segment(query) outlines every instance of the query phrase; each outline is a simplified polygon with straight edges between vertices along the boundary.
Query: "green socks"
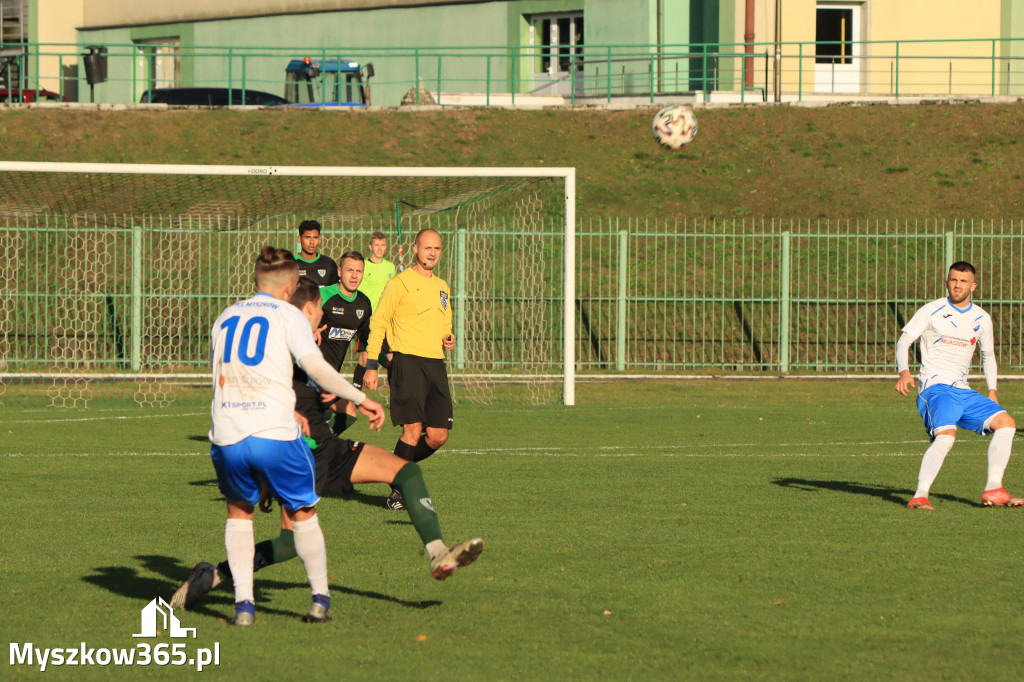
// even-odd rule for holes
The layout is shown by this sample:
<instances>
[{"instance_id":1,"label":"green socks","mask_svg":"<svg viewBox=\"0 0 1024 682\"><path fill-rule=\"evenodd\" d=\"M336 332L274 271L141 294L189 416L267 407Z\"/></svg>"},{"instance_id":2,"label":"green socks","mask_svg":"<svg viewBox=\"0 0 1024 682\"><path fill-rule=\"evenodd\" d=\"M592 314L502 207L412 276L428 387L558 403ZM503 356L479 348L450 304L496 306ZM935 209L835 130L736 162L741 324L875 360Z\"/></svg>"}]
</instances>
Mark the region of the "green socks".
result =
<instances>
[{"instance_id":1,"label":"green socks","mask_svg":"<svg viewBox=\"0 0 1024 682\"><path fill-rule=\"evenodd\" d=\"M434 510L419 466L414 462L408 462L396 474L391 485L402 493L408 513L413 524L425 545L431 542L442 538L438 517Z\"/></svg>"}]
</instances>

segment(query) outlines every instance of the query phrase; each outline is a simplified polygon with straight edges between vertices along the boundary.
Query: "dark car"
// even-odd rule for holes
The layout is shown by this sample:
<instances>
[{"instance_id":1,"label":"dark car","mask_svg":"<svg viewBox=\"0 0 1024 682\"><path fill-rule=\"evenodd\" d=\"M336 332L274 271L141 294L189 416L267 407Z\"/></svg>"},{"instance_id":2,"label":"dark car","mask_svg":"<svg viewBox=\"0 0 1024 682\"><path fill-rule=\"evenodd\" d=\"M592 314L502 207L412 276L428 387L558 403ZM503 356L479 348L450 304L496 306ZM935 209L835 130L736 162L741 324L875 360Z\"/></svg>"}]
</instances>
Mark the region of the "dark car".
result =
<instances>
[{"instance_id":1,"label":"dark car","mask_svg":"<svg viewBox=\"0 0 1024 682\"><path fill-rule=\"evenodd\" d=\"M162 88L150 89L143 93L140 102L145 103L162 103L170 105L191 105L214 106L243 105L270 106L281 105L289 103L282 97L257 90L237 88L233 89L208 87L196 88Z\"/></svg>"},{"instance_id":2,"label":"dark car","mask_svg":"<svg viewBox=\"0 0 1024 682\"><path fill-rule=\"evenodd\" d=\"M23 90L16 88L10 89L0 88L0 103L22 103L45 102L70 102L73 101L56 93L45 89L29 90Z\"/></svg>"}]
</instances>

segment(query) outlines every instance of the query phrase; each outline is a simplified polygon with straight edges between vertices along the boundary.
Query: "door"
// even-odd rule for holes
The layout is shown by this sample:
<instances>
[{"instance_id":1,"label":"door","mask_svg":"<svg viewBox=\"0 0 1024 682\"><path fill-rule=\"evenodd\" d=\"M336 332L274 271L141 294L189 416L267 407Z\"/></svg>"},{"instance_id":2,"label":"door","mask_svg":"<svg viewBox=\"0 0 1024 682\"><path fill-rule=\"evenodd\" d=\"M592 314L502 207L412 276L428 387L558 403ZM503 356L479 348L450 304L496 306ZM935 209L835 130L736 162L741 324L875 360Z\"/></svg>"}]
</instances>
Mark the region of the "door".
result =
<instances>
[{"instance_id":1,"label":"door","mask_svg":"<svg viewBox=\"0 0 1024 682\"><path fill-rule=\"evenodd\" d=\"M863 49L861 32L862 4L819 3L816 9L815 93L860 93L862 89Z\"/></svg>"},{"instance_id":2,"label":"door","mask_svg":"<svg viewBox=\"0 0 1024 682\"><path fill-rule=\"evenodd\" d=\"M531 94L546 95L570 95L575 82L582 76L583 64L583 13L538 14L531 18L530 29L530 45L535 48L533 83Z\"/></svg>"}]
</instances>

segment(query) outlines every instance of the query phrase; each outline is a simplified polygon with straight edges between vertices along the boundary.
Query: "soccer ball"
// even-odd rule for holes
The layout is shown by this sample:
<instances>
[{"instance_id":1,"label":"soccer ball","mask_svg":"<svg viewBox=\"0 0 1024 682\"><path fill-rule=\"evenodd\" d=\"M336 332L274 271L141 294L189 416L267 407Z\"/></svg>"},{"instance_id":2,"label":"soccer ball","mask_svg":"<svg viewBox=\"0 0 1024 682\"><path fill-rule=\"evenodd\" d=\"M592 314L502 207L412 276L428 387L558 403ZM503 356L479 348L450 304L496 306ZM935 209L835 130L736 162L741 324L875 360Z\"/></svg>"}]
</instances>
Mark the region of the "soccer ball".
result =
<instances>
[{"instance_id":1,"label":"soccer ball","mask_svg":"<svg viewBox=\"0 0 1024 682\"><path fill-rule=\"evenodd\" d=\"M656 140L662 145L670 149L677 150L689 145L695 138L698 129L697 120L691 108L680 105L673 105L661 109L654 118L652 126L652 132Z\"/></svg>"}]
</instances>

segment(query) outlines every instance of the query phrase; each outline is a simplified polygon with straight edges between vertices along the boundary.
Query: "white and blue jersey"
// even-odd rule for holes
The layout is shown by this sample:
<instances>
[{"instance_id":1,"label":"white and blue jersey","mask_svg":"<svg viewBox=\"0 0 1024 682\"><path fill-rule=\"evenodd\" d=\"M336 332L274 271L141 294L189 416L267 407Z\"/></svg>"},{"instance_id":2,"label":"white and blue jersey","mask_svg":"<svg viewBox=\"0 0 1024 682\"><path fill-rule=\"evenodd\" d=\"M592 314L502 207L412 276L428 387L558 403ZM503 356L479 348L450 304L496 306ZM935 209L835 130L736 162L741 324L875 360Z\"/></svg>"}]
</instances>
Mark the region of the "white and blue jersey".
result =
<instances>
[{"instance_id":1,"label":"white and blue jersey","mask_svg":"<svg viewBox=\"0 0 1024 682\"><path fill-rule=\"evenodd\" d=\"M936 384L944 384L959 388L969 388L967 379L975 350L980 349L983 368L989 389L995 389L996 375L992 321L990 316L978 306L971 302L963 309L956 307L945 297L922 306L902 330L907 344L919 339L921 362L919 377L919 393ZM897 353L897 366L899 370L908 369L908 360L905 353Z\"/></svg>"},{"instance_id":2,"label":"white and blue jersey","mask_svg":"<svg viewBox=\"0 0 1024 682\"><path fill-rule=\"evenodd\" d=\"M903 334L897 345L896 358L899 372L909 368L909 347L915 340L919 341L921 364L918 380L918 408L930 437L946 428L958 426L983 434L992 417L1004 411L998 404L968 386L968 375L976 348L980 350L984 375L989 389L995 391L997 374L991 317L972 301L964 308L956 307L945 297L922 306L902 330Z\"/></svg>"},{"instance_id":3,"label":"white and blue jersey","mask_svg":"<svg viewBox=\"0 0 1024 682\"><path fill-rule=\"evenodd\" d=\"M294 416L295 397L292 388L293 360L311 354L319 354L308 319L288 302L278 300L267 294L258 295L230 306L216 319L211 334L211 360L213 383L212 417L213 425L209 433L210 442L216 445L230 445L250 436L282 441L299 438L299 428Z\"/></svg>"},{"instance_id":4,"label":"white and blue jersey","mask_svg":"<svg viewBox=\"0 0 1024 682\"><path fill-rule=\"evenodd\" d=\"M295 307L264 293L230 306L218 317L212 329L211 360L213 383L211 454L221 491L227 499L254 505L258 502L260 480L265 480L283 507L294 510L315 505L319 499L315 492L315 464L294 416L295 396L292 386L293 360L319 353L308 319Z\"/></svg>"}]
</instances>

